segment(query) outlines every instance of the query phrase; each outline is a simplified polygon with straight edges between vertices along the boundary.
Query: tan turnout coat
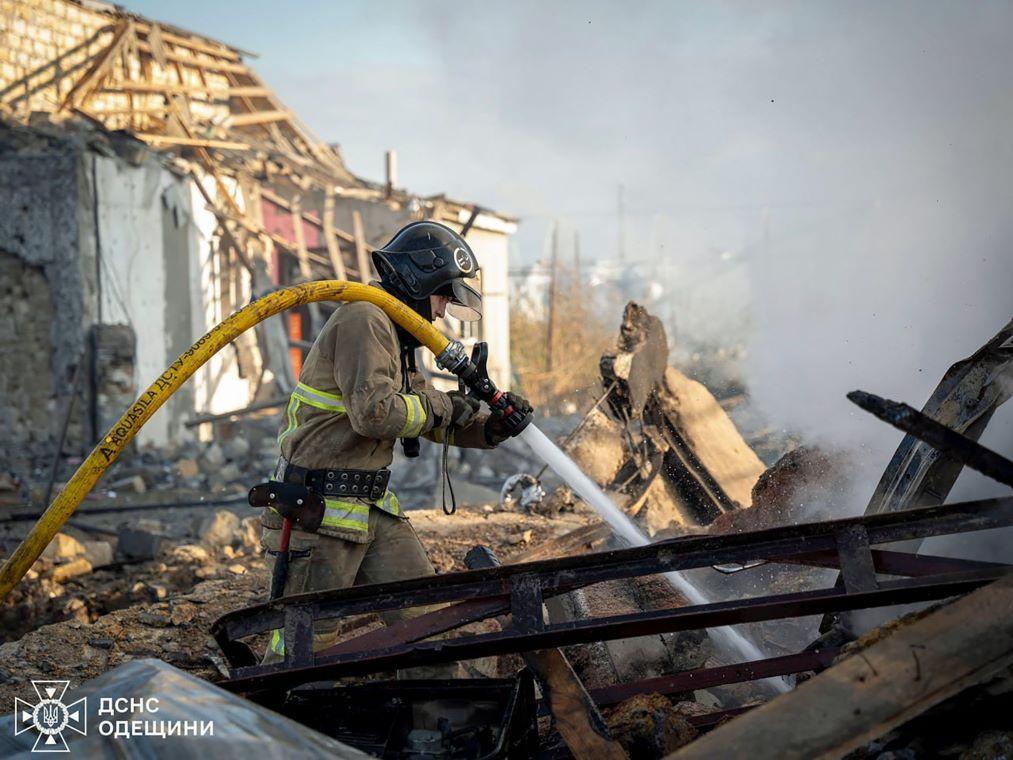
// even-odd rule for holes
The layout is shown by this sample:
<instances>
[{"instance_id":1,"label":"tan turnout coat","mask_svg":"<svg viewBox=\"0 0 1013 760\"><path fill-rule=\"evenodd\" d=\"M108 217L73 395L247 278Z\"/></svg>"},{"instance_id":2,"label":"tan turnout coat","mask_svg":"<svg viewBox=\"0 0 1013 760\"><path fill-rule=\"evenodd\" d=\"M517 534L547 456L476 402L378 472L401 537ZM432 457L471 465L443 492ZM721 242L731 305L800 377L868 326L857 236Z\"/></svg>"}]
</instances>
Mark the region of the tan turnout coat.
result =
<instances>
[{"instance_id":1,"label":"tan turnout coat","mask_svg":"<svg viewBox=\"0 0 1013 760\"><path fill-rule=\"evenodd\" d=\"M451 397L427 384L420 372L409 378L412 391L403 393L400 349L394 322L377 306L363 301L340 306L325 323L307 356L300 373L298 385L289 399L279 438L281 454L289 463L310 469L380 469L392 463L394 442L401 437L424 437L443 443L452 413ZM378 508L399 517L403 512L392 489L379 499L327 499L327 508L320 533L357 542L370 542L369 510ZM483 429L488 413L483 411L468 427L450 432L451 445L486 448ZM265 510L263 521L266 528L280 528L280 517L272 510Z\"/></svg>"}]
</instances>

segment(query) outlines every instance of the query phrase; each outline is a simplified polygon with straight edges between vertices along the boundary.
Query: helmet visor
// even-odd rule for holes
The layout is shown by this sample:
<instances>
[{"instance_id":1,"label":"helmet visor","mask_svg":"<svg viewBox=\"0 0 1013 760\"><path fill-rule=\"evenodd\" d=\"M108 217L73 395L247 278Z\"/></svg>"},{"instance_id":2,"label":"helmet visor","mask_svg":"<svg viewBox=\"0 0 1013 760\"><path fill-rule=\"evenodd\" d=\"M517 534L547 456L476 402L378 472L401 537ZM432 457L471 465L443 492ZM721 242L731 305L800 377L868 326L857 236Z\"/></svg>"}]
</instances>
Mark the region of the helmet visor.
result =
<instances>
[{"instance_id":1,"label":"helmet visor","mask_svg":"<svg viewBox=\"0 0 1013 760\"><path fill-rule=\"evenodd\" d=\"M450 301L447 307L447 313L456 319L467 322L480 320L482 316L482 299L480 294L460 278L451 281L447 287L441 288L438 292L449 297Z\"/></svg>"}]
</instances>

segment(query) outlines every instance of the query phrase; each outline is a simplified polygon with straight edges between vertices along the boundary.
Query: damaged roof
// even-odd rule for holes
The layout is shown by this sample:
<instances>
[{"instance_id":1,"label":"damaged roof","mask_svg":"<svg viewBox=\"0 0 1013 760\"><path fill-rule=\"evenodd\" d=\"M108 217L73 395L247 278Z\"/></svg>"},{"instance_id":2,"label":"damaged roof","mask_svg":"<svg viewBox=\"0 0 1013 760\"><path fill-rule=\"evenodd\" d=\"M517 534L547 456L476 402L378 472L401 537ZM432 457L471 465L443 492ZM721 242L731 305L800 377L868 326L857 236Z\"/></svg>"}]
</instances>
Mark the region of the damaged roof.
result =
<instances>
[{"instance_id":1,"label":"damaged roof","mask_svg":"<svg viewBox=\"0 0 1013 760\"><path fill-rule=\"evenodd\" d=\"M141 17L104 3L63 0L14 0L6 22L6 60L0 66L0 101L5 112L24 121L34 112L46 112L57 118L81 116L112 131L124 130L156 149L193 148L205 164L212 149L227 158L271 160L280 170L312 175L320 183L359 187L364 183L349 172L338 152L311 133L244 61L241 50L212 39Z\"/></svg>"},{"instance_id":2,"label":"damaged roof","mask_svg":"<svg viewBox=\"0 0 1013 760\"><path fill-rule=\"evenodd\" d=\"M420 201L423 206L445 209L464 224L474 204L437 197L423 198L358 177L348 169L337 147L317 138L245 62L253 54L209 37L143 17L118 6L92 0L7 0L0 24L4 44L0 50L0 115L26 124L41 112L56 122L80 117L105 130L126 132L158 151L190 156L210 175L249 173L272 182L290 183L301 190L315 189L370 200ZM482 208L479 227L510 233L516 219Z\"/></svg>"}]
</instances>

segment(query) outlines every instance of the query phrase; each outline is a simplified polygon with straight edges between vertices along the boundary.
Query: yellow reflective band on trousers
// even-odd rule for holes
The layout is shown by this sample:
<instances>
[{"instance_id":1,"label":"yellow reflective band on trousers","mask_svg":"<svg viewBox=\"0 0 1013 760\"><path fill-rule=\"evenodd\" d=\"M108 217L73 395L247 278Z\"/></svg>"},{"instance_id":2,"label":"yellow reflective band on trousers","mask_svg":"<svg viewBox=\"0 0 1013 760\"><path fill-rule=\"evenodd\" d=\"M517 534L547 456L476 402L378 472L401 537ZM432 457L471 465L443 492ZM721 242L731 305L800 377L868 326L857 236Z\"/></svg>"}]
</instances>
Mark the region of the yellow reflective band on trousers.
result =
<instances>
[{"instance_id":1,"label":"yellow reflective band on trousers","mask_svg":"<svg viewBox=\"0 0 1013 760\"><path fill-rule=\"evenodd\" d=\"M399 502L396 496L393 492L388 490L381 499L375 505L380 509L394 516L400 516L402 513Z\"/></svg>"},{"instance_id":2,"label":"yellow reflective band on trousers","mask_svg":"<svg viewBox=\"0 0 1013 760\"><path fill-rule=\"evenodd\" d=\"M368 521L370 506L365 504L334 499L325 499L325 513L321 526L357 531L368 532ZM388 490L380 500L375 503L376 507L394 516L401 516L401 510L399 501L394 493ZM285 650L283 633L282 629L273 629L268 646L271 651L280 656L284 656Z\"/></svg>"},{"instance_id":3,"label":"yellow reflective band on trousers","mask_svg":"<svg viewBox=\"0 0 1013 760\"><path fill-rule=\"evenodd\" d=\"M414 438L419 436L424 428L427 418L424 408L419 397L414 394L403 394L399 393L398 395L404 403L406 408L406 423L398 434L398 437Z\"/></svg>"},{"instance_id":4,"label":"yellow reflective band on trousers","mask_svg":"<svg viewBox=\"0 0 1013 760\"><path fill-rule=\"evenodd\" d=\"M325 499L325 511L321 527L328 527L355 531L368 532L368 523L370 506L362 503L329 499Z\"/></svg>"},{"instance_id":5,"label":"yellow reflective band on trousers","mask_svg":"<svg viewBox=\"0 0 1013 760\"><path fill-rule=\"evenodd\" d=\"M274 629L270 638L269 647L271 651L279 655L284 655L285 653L284 641L281 629Z\"/></svg>"},{"instance_id":6,"label":"yellow reflective band on trousers","mask_svg":"<svg viewBox=\"0 0 1013 760\"><path fill-rule=\"evenodd\" d=\"M325 499L325 509L322 526L338 529L368 532L368 525L370 505L357 502L334 499ZM401 516L401 510L399 502L395 494L388 490L382 498L373 503L375 507L394 516Z\"/></svg>"}]
</instances>

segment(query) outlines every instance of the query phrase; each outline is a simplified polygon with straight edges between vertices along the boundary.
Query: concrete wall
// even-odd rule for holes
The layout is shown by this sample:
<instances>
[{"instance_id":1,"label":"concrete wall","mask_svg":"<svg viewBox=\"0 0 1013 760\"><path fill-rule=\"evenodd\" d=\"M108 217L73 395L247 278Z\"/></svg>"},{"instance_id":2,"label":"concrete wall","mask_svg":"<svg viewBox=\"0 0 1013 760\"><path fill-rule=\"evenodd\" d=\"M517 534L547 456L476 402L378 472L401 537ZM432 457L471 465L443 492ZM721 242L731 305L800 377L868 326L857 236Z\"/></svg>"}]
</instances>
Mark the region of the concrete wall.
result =
<instances>
[{"instance_id":1,"label":"concrete wall","mask_svg":"<svg viewBox=\"0 0 1013 760\"><path fill-rule=\"evenodd\" d=\"M193 236L191 259L196 277L191 277L192 299L196 307L193 314L195 340L251 300L251 277L241 266L229 266L218 249L215 233L217 222L193 181L188 184L190 205L193 216ZM261 363L254 330L250 330L238 338L231 347L221 350L194 377L195 408L198 413L221 413L244 407L252 401ZM215 182L206 176L202 182L207 192L212 195L216 193ZM228 177L223 179L230 192L235 192L235 186Z\"/></svg>"},{"instance_id":2,"label":"concrete wall","mask_svg":"<svg viewBox=\"0 0 1013 760\"><path fill-rule=\"evenodd\" d=\"M0 135L0 365L0 466L25 478L35 460L52 458L63 410L69 398L74 367L85 358L86 293L92 284L78 257L78 239L89 231L80 229L78 211L84 190L80 153L74 144L18 131ZM87 404L78 400L70 429L70 441L82 441L87 435Z\"/></svg>"},{"instance_id":3,"label":"concrete wall","mask_svg":"<svg viewBox=\"0 0 1013 760\"><path fill-rule=\"evenodd\" d=\"M102 157L95 160L94 167L98 204L101 287L101 319L104 324L120 324L132 326L135 335L134 392L141 390L162 372L170 361L167 348L164 301L167 289L165 260L163 255L161 195L180 180L153 160L134 167L115 157ZM138 441L165 444L168 440L170 415L163 411L155 414L139 434ZM104 425L115 421L115 409L109 409Z\"/></svg>"},{"instance_id":4,"label":"concrete wall","mask_svg":"<svg viewBox=\"0 0 1013 760\"><path fill-rule=\"evenodd\" d=\"M0 129L0 465L30 479L32 467L51 460L78 364L81 370L65 453L83 453L116 420L134 398L199 337L250 299L250 277L242 267L230 267L217 248L216 221L192 180L173 172L153 153L130 142L103 143L98 151L89 146L89 133L16 127ZM196 413L228 411L250 403L259 375L259 355L252 331L224 350L194 376L139 432L138 443L161 445L189 436L182 424ZM110 328L92 334L97 321ZM100 358L94 369L91 361L96 347Z\"/></svg>"},{"instance_id":5,"label":"concrete wall","mask_svg":"<svg viewBox=\"0 0 1013 760\"><path fill-rule=\"evenodd\" d=\"M138 391L148 386L168 365L202 335L249 301L250 292L249 275L240 267L231 267L218 249L216 235L217 221L192 180L171 172L152 158L136 167L117 158L100 158L96 163L102 257L102 321L129 324L134 328L137 341L135 371ZM251 400L257 377L253 372L240 377L239 350L225 348L214 357L144 426L137 440L162 446L184 434L183 422L196 413L219 413L246 406ZM239 339L244 351L251 351L252 333ZM214 193L214 182L204 179L209 192Z\"/></svg>"}]
</instances>

